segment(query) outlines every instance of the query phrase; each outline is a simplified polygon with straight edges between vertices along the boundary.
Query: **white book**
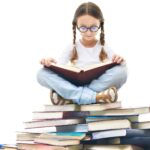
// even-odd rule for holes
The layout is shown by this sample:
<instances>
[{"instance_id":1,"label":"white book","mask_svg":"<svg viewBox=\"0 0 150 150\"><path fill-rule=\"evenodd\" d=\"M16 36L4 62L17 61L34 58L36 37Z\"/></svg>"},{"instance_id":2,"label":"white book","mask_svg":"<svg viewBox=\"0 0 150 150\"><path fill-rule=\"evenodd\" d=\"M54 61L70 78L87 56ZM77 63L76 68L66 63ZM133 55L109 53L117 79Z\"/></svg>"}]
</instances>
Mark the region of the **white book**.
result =
<instances>
[{"instance_id":1,"label":"white book","mask_svg":"<svg viewBox=\"0 0 150 150\"><path fill-rule=\"evenodd\" d=\"M123 120L107 120L95 122L92 122L88 123L88 127L89 131L107 130L116 129L120 129L131 128L131 124L129 120L125 119L121 119Z\"/></svg>"},{"instance_id":2,"label":"white book","mask_svg":"<svg viewBox=\"0 0 150 150\"><path fill-rule=\"evenodd\" d=\"M52 120L42 120L32 121L24 122L25 126L25 128L36 128L43 127L56 126L67 125L83 123L85 122L85 120L81 118L77 119L66 119Z\"/></svg>"}]
</instances>

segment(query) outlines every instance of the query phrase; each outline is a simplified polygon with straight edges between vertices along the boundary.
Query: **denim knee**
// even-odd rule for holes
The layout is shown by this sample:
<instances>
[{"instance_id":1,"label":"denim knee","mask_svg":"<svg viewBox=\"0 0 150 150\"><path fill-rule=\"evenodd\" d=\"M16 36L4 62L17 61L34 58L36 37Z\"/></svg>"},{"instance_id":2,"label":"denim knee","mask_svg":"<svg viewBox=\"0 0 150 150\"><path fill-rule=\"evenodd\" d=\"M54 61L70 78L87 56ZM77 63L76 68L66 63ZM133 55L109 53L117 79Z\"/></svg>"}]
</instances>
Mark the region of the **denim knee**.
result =
<instances>
[{"instance_id":1,"label":"denim knee","mask_svg":"<svg viewBox=\"0 0 150 150\"><path fill-rule=\"evenodd\" d=\"M44 72L43 68L42 70L41 68L37 73L36 78L39 84L43 85L44 75L43 71Z\"/></svg>"},{"instance_id":2,"label":"denim knee","mask_svg":"<svg viewBox=\"0 0 150 150\"><path fill-rule=\"evenodd\" d=\"M127 78L127 67L123 65L118 65L120 66L117 66L113 68L112 67L114 79L115 80L120 84L120 86L126 82Z\"/></svg>"},{"instance_id":3,"label":"denim knee","mask_svg":"<svg viewBox=\"0 0 150 150\"><path fill-rule=\"evenodd\" d=\"M36 75L38 83L44 86L45 86L45 85L47 78L48 74L50 74L50 71L46 70L48 69L42 68L37 72L37 77Z\"/></svg>"}]
</instances>

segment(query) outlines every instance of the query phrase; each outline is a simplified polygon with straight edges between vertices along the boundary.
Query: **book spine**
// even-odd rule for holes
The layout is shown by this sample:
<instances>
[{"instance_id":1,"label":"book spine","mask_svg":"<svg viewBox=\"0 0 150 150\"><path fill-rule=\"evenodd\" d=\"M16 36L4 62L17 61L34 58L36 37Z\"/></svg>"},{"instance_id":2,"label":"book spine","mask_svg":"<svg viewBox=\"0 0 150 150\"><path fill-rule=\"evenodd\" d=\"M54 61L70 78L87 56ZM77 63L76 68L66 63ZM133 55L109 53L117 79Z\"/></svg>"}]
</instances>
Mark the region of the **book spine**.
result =
<instances>
[{"instance_id":1,"label":"book spine","mask_svg":"<svg viewBox=\"0 0 150 150\"><path fill-rule=\"evenodd\" d=\"M133 145L144 146L150 146L150 137L123 137L121 138L120 139L120 143L118 144L133 144L131 145L135 144Z\"/></svg>"},{"instance_id":2,"label":"book spine","mask_svg":"<svg viewBox=\"0 0 150 150\"><path fill-rule=\"evenodd\" d=\"M150 137L150 130L134 129L126 129L126 136L129 137Z\"/></svg>"}]
</instances>

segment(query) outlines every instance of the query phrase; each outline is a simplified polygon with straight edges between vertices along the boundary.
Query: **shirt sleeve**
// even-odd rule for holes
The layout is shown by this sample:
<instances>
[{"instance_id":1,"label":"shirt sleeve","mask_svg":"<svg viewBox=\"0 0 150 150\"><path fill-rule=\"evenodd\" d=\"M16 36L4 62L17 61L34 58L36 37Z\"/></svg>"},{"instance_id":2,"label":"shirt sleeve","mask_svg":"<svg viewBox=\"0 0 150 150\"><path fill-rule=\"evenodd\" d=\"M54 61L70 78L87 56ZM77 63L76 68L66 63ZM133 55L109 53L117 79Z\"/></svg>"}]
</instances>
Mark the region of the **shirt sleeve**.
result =
<instances>
[{"instance_id":1,"label":"shirt sleeve","mask_svg":"<svg viewBox=\"0 0 150 150\"><path fill-rule=\"evenodd\" d=\"M112 60L112 58L115 53L107 44L104 46L104 49L106 52L108 56L108 59L111 60Z\"/></svg>"},{"instance_id":2,"label":"shirt sleeve","mask_svg":"<svg viewBox=\"0 0 150 150\"><path fill-rule=\"evenodd\" d=\"M111 60L112 60L113 55L117 54L115 53L107 44L104 48L108 56L108 59ZM124 61L120 64L126 66L126 61Z\"/></svg>"},{"instance_id":3,"label":"shirt sleeve","mask_svg":"<svg viewBox=\"0 0 150 150\"><path fill-rule=\"evenodd\" d=\"M63 64L63 65L68 63L70 60L73 48L72 44L71 44L67 46L62 52L59 57L58 62L59 64Z\"/></svg>"}]
</instances>

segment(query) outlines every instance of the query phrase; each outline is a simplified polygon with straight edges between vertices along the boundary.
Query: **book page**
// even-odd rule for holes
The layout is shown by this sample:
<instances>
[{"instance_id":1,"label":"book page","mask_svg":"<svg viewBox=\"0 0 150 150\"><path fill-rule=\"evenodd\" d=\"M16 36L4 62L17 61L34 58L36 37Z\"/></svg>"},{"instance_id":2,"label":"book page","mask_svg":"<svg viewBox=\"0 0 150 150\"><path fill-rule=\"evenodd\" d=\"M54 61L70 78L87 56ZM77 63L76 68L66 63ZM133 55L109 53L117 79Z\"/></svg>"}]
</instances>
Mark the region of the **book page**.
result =
<instances>
[{"instance_id":1,"label":"book page","mask_svg":"<svg viewBox=\"0 0 150 150\"><path fill-rule=\"evenodd\" d=\"M92 69L97 68L101 66L106 66L104 65L110 64L113 62L111 61L106 61L106 62L94 64L85 66L86 67L78 67L74 65L68 65L70 64L66 65L58 64L53 63L52 66L53 66L67 70L73 71L78 73L82 71L87 71Z\"/></svg>"},{"instance_id":2,"label":"book page","mask_svg":"<svg viewBox=\"0 0 150 150\"><path fill-rule=\"evenodd\" d=\"M81 69L85 71L89 70L102 66L112 63L112 61L106 61L108 62L94 64L92 65L90 65L86 67L85 67Z\"/></svg>"},{"instance_id":3,"label":"book page","mask_svg":"<svg viewBox=\"0 0 150 150\"><path fill-rule=\"evenodd\" d=\"M62 68L68 70L70 70L76 72L80 72L81 70L81 68L75 66L67 65L57 64L53 64L51 65L55 66L59 68Z\"/></svg>"}]
</instances>

